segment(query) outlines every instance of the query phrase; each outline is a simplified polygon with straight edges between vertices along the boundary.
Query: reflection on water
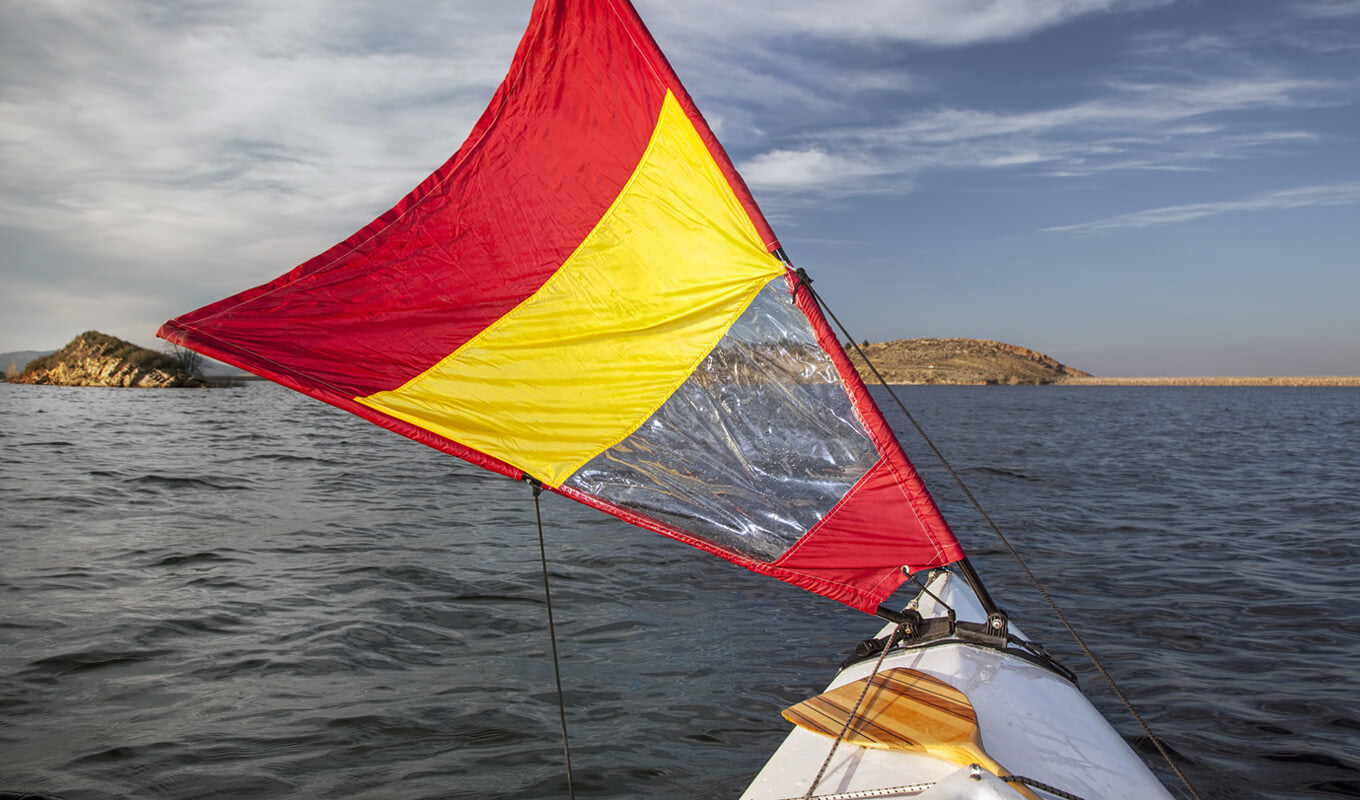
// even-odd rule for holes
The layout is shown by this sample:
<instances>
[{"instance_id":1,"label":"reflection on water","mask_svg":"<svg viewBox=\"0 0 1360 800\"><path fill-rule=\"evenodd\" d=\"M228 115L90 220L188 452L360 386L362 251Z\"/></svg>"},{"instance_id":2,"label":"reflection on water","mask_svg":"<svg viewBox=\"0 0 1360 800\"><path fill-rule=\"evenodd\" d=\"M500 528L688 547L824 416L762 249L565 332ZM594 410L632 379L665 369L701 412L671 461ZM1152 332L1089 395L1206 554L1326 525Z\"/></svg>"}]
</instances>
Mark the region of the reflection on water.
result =
<instances>
[{"instance_id":1,"label":"reflection on water","mask_svg":"<svg viewBox=\"0 0 1360 800\"><path fill-rule=\"evenodd\" d=\"M530 490L271 385L251 384L235 391L143 391L0 386L3 527L0 531L0 793L26 791L68 798L187 797L527 798L565 794ZM1354 664L1360 663L1360 604L1348 573L1360 554L1360 393L1352 389L909 387L903 396L1207 797L1310 798L1360 794L1360 725ZM545 497L545 515L579 796L680 798L736 796L787 731L778 709L820 690L846 651L877 625L861 615L555 497ZM922 456L916 460L990 585L1021 624L1077 669L1094 701L1143 752L1151 751L942 473ZM904 434L910 454L925 450Z\"/></svg>"}]
</instances>

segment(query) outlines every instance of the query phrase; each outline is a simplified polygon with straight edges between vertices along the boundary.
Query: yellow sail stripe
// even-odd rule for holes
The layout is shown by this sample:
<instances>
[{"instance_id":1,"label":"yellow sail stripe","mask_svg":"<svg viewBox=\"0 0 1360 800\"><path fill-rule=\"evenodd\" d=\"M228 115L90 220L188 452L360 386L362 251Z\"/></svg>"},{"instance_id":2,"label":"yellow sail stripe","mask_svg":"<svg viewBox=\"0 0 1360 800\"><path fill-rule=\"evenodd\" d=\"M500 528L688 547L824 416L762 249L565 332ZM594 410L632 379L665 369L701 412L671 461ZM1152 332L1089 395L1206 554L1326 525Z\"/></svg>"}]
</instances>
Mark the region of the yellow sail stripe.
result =
<instances>
[{"instance_id":1,"label":"yellow sail stripe","mask_svg":"<svg viewBox=\"0 0 1360 800\"><path fill-rule=\"evenodd\" d=\"M440 362L397 389L360 397L355 400L516 466L548 484L558 486L580 466L635 431L683 383L767 282L783 273L782 264L769 253L714 160L674 97L668 93L651 139L637 169L601 220L552 278L533 295Z\"/></svg>"}]
</instances>

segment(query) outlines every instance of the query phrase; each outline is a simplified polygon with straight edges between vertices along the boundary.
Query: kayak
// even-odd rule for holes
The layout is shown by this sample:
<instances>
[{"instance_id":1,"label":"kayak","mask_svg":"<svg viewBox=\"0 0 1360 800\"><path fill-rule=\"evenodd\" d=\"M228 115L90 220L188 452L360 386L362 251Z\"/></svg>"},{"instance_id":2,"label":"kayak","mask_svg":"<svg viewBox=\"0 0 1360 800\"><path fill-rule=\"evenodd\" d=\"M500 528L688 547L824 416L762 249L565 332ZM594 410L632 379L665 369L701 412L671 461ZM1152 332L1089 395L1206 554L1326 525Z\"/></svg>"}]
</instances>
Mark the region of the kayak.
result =
<instances>
[{"instance_id":1,"label":"kayak","mask_svg":"<svg viewBox=\"0 0 1360 800\"><path fill-rule=\"evenodd\" d=\"M962 639L957 631L922 643L906 642L881 655L874 653L844 667L827 686L827 693L897 669L922 673L959 691L973 710L983 754L1012 774L1086 800L1158 800L1172 796L1070 678L1019 644L998 647ZM929 800L1027 797L1020 785L1042 798L1064 796L1014 782L1003 781L990 770L923 743L905 747L840 742L811 796L821 798L911 797ZM831 736L796 725L741 797L745 800L772 800L804 797L835 741ZM966 584L953 571L938 569L908 607L926 620L947 621L950 607L957 621L983 623L988 617ZM884 705L875 686L863 706ZM876 637L880 642L892 634L897 625L889 623ZM1034 644L1012 625L1009 631L1014 640Z\"/></svg>"}]
</instances>

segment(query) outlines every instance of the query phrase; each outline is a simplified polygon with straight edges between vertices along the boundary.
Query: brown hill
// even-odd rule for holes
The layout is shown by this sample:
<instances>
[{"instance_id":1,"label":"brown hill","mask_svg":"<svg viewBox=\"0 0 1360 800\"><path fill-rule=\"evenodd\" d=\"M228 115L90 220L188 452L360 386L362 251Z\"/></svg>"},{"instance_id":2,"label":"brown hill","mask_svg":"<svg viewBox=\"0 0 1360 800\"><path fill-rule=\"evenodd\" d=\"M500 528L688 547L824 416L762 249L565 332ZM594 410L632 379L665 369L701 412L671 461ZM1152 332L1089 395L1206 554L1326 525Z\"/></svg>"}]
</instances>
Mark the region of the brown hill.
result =
<instances>
[{"instance_id":1,"label":"brown hill","mask_svg":"<svg viewBox=\"0 0 1360 800\"><path fill-rule=\"evenodd\" d=\"M1013 385L1054 383L1069 377L1089 376L1086 372L1069 367L1044 354L1019 346L988 340L959 338L937 339L924 338L865 344L860 347L889 384ZM847 347L852 361L866 382L877 382L854 347Z\"/></svg>"},{"instance_id":2,"label":"brown hill","mask_svg":"<svg viewBox=\"0 0 1360 800\"><path fill-rule=\"evenodd\" d=\"M78 336L61 350L28 363L21 374L8 380L14 383L79 386L161 388L178 387L202 387L211 385L196 373L197 356L191 352L178 356L157 352L96 331L88 331Z\"/></svg>"}]
</instances>

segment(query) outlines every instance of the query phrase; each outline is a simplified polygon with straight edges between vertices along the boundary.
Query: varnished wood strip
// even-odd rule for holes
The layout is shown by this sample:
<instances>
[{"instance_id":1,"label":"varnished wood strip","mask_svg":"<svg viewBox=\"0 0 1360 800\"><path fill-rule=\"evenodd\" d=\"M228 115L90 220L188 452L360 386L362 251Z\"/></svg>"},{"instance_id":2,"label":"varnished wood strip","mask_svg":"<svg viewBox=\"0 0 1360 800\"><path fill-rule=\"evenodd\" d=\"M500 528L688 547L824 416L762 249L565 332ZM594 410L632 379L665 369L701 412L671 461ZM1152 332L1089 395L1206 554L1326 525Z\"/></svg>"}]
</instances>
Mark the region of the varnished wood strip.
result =
<instances>
[{"instance_id":1,"label":"varnished wood strip","mask_svg":"<svg viewBox=\"0 0 1360 800\"><path fill-rule=\"evenodd\" d=\"M976 715L965 694L956 688L925 673L903 668L886 670L875 677L875 681L891 686L900 693L908 693L938 709L956 717L970 725L976 725Z\"/></svg>"},{"instance_id":2,"label":"varnished wood strip","mask_svg":"<svg viewBox=\"0 0 1360 800\"><path fill-rule=\"evenodd\" d=\"M864 699L847 732L847 740L864 746L919 750L922 737L938 743L967 743L976 732L976 716L964 693L930 676L911 669L899 668L878 673L870 679L861 679L795 705L784 711L785 718L797 725L831 737L839 736L863 691ZM865 693L865 682L871 684Z\"/></svg>"},{"instance_id":3,"label":"varnished wood strip","mask_svg":"<svg viewBox=\"0 0 1360 800\"><path fill-rule=\"evenodd\" d=\"M840 736L857 695L842 703L838 699L819 696L785 710L784 717L799 726L832 737ZM866 702L847 730L845 739L853 744L874 747L897 747L907 750L916 747L916 742L897 731L894 727L881 725Z\"/></svg>"}]
</instances>

